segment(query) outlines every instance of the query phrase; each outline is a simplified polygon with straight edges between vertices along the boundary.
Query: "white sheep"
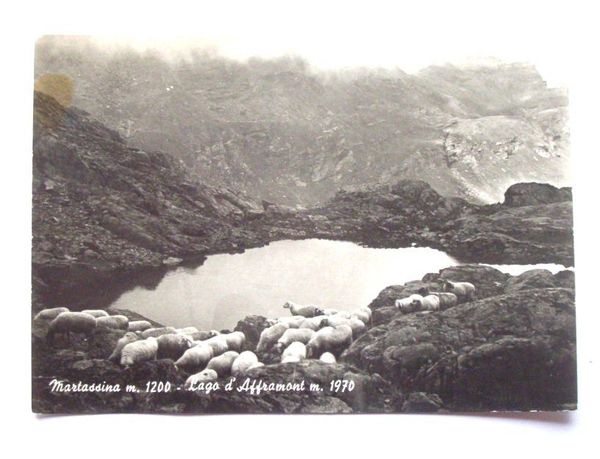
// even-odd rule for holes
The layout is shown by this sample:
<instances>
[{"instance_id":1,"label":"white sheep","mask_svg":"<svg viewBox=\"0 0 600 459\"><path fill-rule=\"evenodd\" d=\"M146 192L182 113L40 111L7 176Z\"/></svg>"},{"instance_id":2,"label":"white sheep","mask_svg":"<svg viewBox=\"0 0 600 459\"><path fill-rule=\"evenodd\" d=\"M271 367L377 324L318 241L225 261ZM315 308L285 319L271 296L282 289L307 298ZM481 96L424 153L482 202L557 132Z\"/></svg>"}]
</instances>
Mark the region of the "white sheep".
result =
<instances>
[{"instance_id":1,"label":"white sheep","mask_svg":"<svg viewBox=\"0 0 600 459\"><path fill-rule=\"evenodd\" d=\"M347 318L341 315L336 315L332 316L329 316L323 319L322 320L322 326L330 326L335 327L341 325L348 325L352 330L353 338L356 338L366 331L367 328L364 322L356 317Z\"/></svg>"},{"instance_id":2,"label":"white sheep","mask_svg":"<svg viewBox=\"0 0 600 459\"><path fill-rule=\"evenodd\" d=\"M40 319L45 320L52 320L58 316L60 314L64 312L69 312L69 309L65 307L56 307L54 308L50 308L44 309L37 314L35 315L34 320Z\"/></svg>"},{"instance_id":3,"label":"white sheep","mask_svg":"<svg viewBox=\"0 0 600 459\"><path fill-rule=\"evenodd\" d=\"M61 334L66 335L67 341L70 341L70 333L82 333L90 336L96 328L96 319L92 316L88 314L80 312L69 312L62 312L50 322L46 338L49 342L53 342L57 334Z\"/></svg>"},{"instance_id":4,"label":"white sheep","mask_svg":"<svg viewBox=\"0 0 600 459\"><path fill-rule=\"evenodd\" d=\"M220 332L213 330L209 331L199 331L191 333L185 334L188 336L194 341L201 341L220 335Z\"/></svg>"},{"instance_id":5,"label":"white sheep","mask_svg":"<svg viewBox=\"0 0 600 459\"><path fill-rule=\"evenodd\" d=\"M175 331L177 334L190 335L195 334L193 333L198 333L199 331L196 327L192 326L190 326L188 327L180 328Z\"/></svg>"},{"instance_id":6,"label":"white sheep","mask_svg":"<svg viewBox=\"0 0 600 459\"><path fill-rule=\"evenodd\" d=\"M201 343L205 343L212 348L214 356L218 356L228 351L229 349L227 342L224 335L218 335L201 342Z\"/></svg>"},{"instance_id":7,"label":"white sheep","mask_svg":"<svg viewBox=\"0 0 600 459\"><path fill-rule=\"evenodd\" d=\"M231 374L236 377L242 375L251 368L254 364L258 363L258 358L254 352L250 351L245 351L240 353L233 363L231 369Z\"/></svg>"},{"instance_id":8,"label":"white sheep","mask_svg":"<svg viewBox=\"0 0 600 459\"><path fill-rule=\"evenodd\" d=\"M156 359L158 348L158 343L156 337L150 337L146 339L133 342L125 345L121 352L121 360L120 362L122 366L129 367L137 363Z\"/></svg>"},{"instance_id":9,"label":"white sheep","mask_svg":"<svg viewBox=\"0 0 600 459\"><path fill-rule=\"evenodd\" d=\"M185 390L189 390L197 386L202 383L214 382L218 379L218 375L216 371L212 369L205 369L197 373L192 375L188 377L184 385Z\"/></svg>"},{"instance_id":10,"label":"white sheep","mask_svg":"<svg viewBox=\"0 0 600 459\"><path fill-rule=\"evenodd\" d=\"M150 337L154 337L157 338L162 335L167 334L172 334L176 332L176 329L173 327L157 327L155 328L150 328L145 330L141 332L141 337L145 339Z\"/></svg>"},{"instance_id":11,"label":"white sheep","mask_svg":"<svg viewBox=\"0 0 600 459\"><path fill-rule=\"evenodd\" d=\"M99 309L86 309L81 311L82 312L89 314L96 318L101 317L108 317L109 315L107 311Z\"/></svg>"},{"instance_id":12,"label":"white sheep","mask_svg":"<svg viewBox=\"0 0 600 459\"><path fill-rule=\"evenodd\" d=\"M459 300L464 301L469 301L473 299L475 294L476 288L472 283L466 282L451 282L453 281L442 279L442 290L446 292L450 292L456 294Z\"/></svg>"},{"instance_id":13,"label":"white sheep","mask_svg":"<svg viewBox=\"0 0 600 459\"><path fill-rule=\"evenodd\" d=\"M329 326L323 328L318 331L309 342L307 346L308 352L308 357L311 358L316 355L320 355L324 352L330 352L335 355L339 355L342 351L352 343L352 330L350 326L343 324L334 328Z\"/></svg>"},{"instance_id":14,"label":"white sheep","mask_svg":"<svg viewBox=\"0 0 600 459\"><path fill-rule=\"evenodd\" d=\"M234 350L240 352L245 342L246 337L244 333L240 331L234 331L234 332L222 335L226 342L229 350Z\"/></svg>"},{"instance_id":15,"label":"white sheep","mask_svg":"<svg viewBox=\"0 0 600 459\"><path fill-rule=\"evenodd\" d=\"M306 359L307 353L307 349L305 344L297 341L295 341L288 346L283 352L281 358L281 363L288 363L299 362Z\"/></svg>"},{"instance_id":16,"label":"white sheep","mask_svg":"<svg viewBox=\"0 0 600 459\"><path fill-rule=\"evenodd\" d=\"M272 326L267 328L262 331L256 348L257 352L262 352L268 350L284 333L290 327L286 324L281 323L277 323Z\"/></svg>"},{"instance_id":17,"label":"white sheep","mask_svg":"<svg viewBox=\"0 0 600 459\"><path fill-rule=\"evenodd\" d=\"M128 326L129 320L126 316L122 315L114 315L112 316L102 316L96 318L96 322L98 327L102 327L114 329L118 329L127 330Z\"/></svg>"},{"instance_id":18,"label":"white sheep","mask_svg":"<svg viewBox=\"0 0 600 459\"><path fill-rule=\"evenodd\" d=\"M292 316L280 317L273 323L282 323L286 324L291 328L300 328L300 327L302 323L306 318L304 316L298 315L294 315Z\"/></svg>"},{"instance_id":19,"label":"white sheep","mask_svg":"<svg viewBox=\"0 0 600 459\"><path fill-rule=\"evenodd\" d=\"M152 328L152 324L149 321L145 320L138 320L136 321L130 321L128 324L128 331L133 332L142 332L151 328Z\"/></svg>"},{"instance_id":20,"label":"white sheep","mask_svg":"<svg viewBox=\"0 0 600 459\"><path fill-rule=\"evenodd\" d=\"M275 346L276 350L280 353L292 343L297 341L302 343L307 344L314 335L315 331L311 329L307 328L300 328L296 329L290 329L286 330L283 334L277 341Z\"/></svg>"},{"instance_id":21,"label":"white sheep","mask_svg":"<svg viewBox=\"0 0 600 459\"><path fill-rule=\"evenodd\" d=\"M255 362L257 363L254 363L245 371L248 372L256 368L259 368L264 366L264 363L260 362Z\"/></svg>"},{"instance_id":22,"label":"white sheep","mask_svg":"<svg viewBox=\"0 0 600 459\"><path fill-rule=\"evenodd\" d=\"M307 318L301 323L300 328L309 328L315 331L319 330L321 327L324 316L318 316L311 318Z\"/></svg>"},{"instance_id":23,"label":"white sheep","mask_svg":"<svg viewBox=\"0 0 600 459\"><path fill-rule=\"evenodd\" d=\"M355 317L362 321L365 325L371 323L372 313L371 309L368 307L362 307L358 309L354 311L353 310L351 317Z\"/></svg>"},{"instance_id":24,"label":"white sheep","mask_svg":"<svg viewBox=\"0 0 600 459\"><path fill-rule=\"evenodd\" d=\"M438 311L440 308L440 298L437 296L432 294L413 300L413 311Z\"/></svg>"},{"instance_id":25,"label":"white sheep","mask_svg":"<svg viewBox=\"0 0 600 459\"><path fill-rule=\"evenodd\" d=\"M239 353L235 351L228 351L220 355L212 358L209 362L206 368L216 371L219 377L224 377L230 374L232 365L236 359L239 355Z\"/></svg>"},{"instance_id":26,"label":"white sheep","mask_svg":"<svg viewBox=\"0 0 600 459\"><path fill-rule=\"evenodd\" d=\"M331 364L336 363L336 359L334 355L332 353L328 352L324 352L320 357L319 360L325 363Z\"/></svg>"},{"instance_id":27,"label":"white sheep","mask_svg":"<svg viewBox=\"0 0 600 459\"><path fill-rule=\"evenodd\" d=\"M178 360L183 354L187 350L192 346L192 341L188 336L176 334L167 334L159 336L157 339L158 347L157 358L168 358L174 360Z\"/></svg>"},{"instance_id":28,"label":"white sheep","mask_svg":"<svg viewBox=\"0 0 600 459\"><path fill-rule=\"evenodd\" d=\"M190 371L205 367L207 364L214 356L212 347L203 342L202 342L186 350L183 354L174 364L178 367Z\"/></svg>"},{"instance_id":29,"label":"white sheep","mask_svg":"<svg viewBox=\"0 0 600 459\"><path fill-rule=\"evenodd\" d=\"M408 297L400 299L396 299L395 303L395 307L405 314L407 313L414 312L415 300L420 300L424 297L419 294L413 294Z\"/></svg>"},{"instance_id":30,"label":"white sheep","mask_svg":"<svg viewBox=\"0 0 600 459\"><path fill-rule=\"evenodd\" d=\"M440 310L444 310L457 305L458 303L458 298L456 294L449 292L430 292L431 295L436 295L440 300Z\"/></svg>"},{"instance_id":31,"label":"white sheep","mask_svg":"<svg viewBox=\"0 0 600 459\"><path fill-rule=\"evenodd\" d=\"M341 312L337 309L327 308L323 308L325 309L322 309L323 313L323 315L328 315L326 316L338 314Z\"/></svg>"},{"instance_id":32,"label":"white sheep","mask_svg":"<svg viewBox=\"0 0 600 459\"><path fill-rule=\"evenodd\" d=\"M122 349L128 344L140 340L139 336L133 332L128 332L118 340L115 348L112 353L108 358L108 360L118 362L120 361Z\"/></svg>"},{"instance_id":33,"label":"white sheep","mask_svg":"<svg viewBox=\"0 0 600 459\"><path fill-rule=\"evenodd\" d=\"M289 309L293 316L300 315L306 317L312 317L322 315L323 311L319 308L315 306L304 306L293 303L288 301L283 306L283 308Z\"/></svg>"}]
</instances>

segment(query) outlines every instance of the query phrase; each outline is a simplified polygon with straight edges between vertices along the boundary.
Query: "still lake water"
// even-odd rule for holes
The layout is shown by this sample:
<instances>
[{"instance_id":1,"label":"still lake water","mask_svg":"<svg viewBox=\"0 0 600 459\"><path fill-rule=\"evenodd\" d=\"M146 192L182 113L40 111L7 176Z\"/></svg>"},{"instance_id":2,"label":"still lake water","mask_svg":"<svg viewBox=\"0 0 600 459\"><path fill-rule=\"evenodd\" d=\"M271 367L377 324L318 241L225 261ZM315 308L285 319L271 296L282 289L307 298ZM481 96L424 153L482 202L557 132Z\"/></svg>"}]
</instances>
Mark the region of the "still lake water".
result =
<instances>
[{"instance_id":1,"label":"still lake water","mask_svg":"<svg viewBox=\"0 0 600 459\"><path fill-rule=\"evenodd\" d=\"M461 264L443 252L428 248L379 249L362 247L350 242L310 239L295 241L289 240L274 242L266 246L247 250L241 254L221 254L209 256L203 264L195 268L180 267L168 272L154 289L136 287L124 293L111 307L132 310L160 323L177 327L195 326L201 329L231 329L245 316L255 314L271 317L290 315L282 306L286 301L347 310L368 305L384 287L420 279L427 273L436 272L443 268ZM511 264L510 271L520 273L532 267ZM544 265L554 272L564 268L559 265Z\"/></svg>"}]
</instances>

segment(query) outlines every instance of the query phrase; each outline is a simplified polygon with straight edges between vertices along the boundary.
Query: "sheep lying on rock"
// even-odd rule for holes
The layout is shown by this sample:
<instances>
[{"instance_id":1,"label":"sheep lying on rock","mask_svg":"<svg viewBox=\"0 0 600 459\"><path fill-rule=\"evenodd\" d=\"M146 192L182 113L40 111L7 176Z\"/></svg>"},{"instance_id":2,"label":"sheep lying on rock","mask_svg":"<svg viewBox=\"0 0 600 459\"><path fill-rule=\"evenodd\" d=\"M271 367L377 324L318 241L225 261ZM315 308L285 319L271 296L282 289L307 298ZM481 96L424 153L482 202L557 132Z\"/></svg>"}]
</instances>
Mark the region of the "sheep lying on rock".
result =
<instances>
[{"instance_id":1,"label":"sheep lying on rock","mask_svg":"<svg viewBox=\"0 0 600 459\"><path fill-rule=\"evenodd\" d=\"M350 326L344 324L334 328L329 326L323 328L318 331L309 342L307 346L309 358L320 355L324 352L330 352L335 355L338 355L352 343L352 330Z\"/></svg>"},{"instance_id":2,"label":"sheep lying on rock","mask_svg":"<svg viewBox=\"0 0 600 459\"><path fill-rule=\"evenodd\" d=\"M69 309L65 307L57 307L51 308L44 309L34 316L34 320L40 319L45 320L52 320L56 318L60 314L64 312L69 312Z\"/></svg>"},{"instance_id":3,"label":"sheep lying on rock","mask_svg":"<svg viewBox=\"0 0 600 459\"><path fill-rule=\"evenodd\" d=\"M219 377L223 377L228 376L231 372L232 365L236 359L239 355L239 353L235 351L228 351L220 355L212 358L209 362L206 368L216 371Z\"/></svg>"},{"instance_id":4,"label":"sheep lying on rock","mask_svg":"<svg viewBox=\"0 0 600 459\"><path fill-rule=\"evenodd\" d=\"M175 365L188 371L193 371L205 367L214 356L212 347L203 342L202 341L184 352L182 356L175 362Z\"/></svg>"},{"instance_id":5,"label":"sheep lying on rock","mask_svg":"<svg viewBox=\"0 0 600 459\"><path fill-rule=\"evenodd\" d=\"M82 312L89 314L96 318L103 317L108 317L109 315L105 310L97 309L86 309L81 311Z\"/></svg>"},{"instance_id":6,"label":"sheep lying on rock","mask_svg":"<svg viewBox=\"0 0 600 459\"><path fill-rule=\"evenodd\" d=\"M122 366L129 367L137 363L156 359L158 348L158 343L156 337L150 337L148 338L130 343L124 346L121 352L121 360L120 362Z\"/></svg>"},{"instance_id":7,"label":"sheep lying on rock","mask_svg":"<svg viewBox=\"0 0 600 459\"><path fill-rule=\"evenodd\" d=\"M311 329L307 328L299 328L297 329L290 329L286 330L283 334L277 341L275 346L276 350L280 353L292 343L295 342L300 342L306 345L314 335L315 331Z\"/></svg>"},{"instance_id":8,"label":"sheep lying on rock","mask_svg":"<svg viewBox=\"0 0 600 459\"><path fill-rule=\"evenodd\" d=\"M215 382L218 378L218 375L216 371L212 369L205 369L197 373L192 375L188 377L184 385L184 389L188 390L199 385L201 383Z\"/></svg>"},{"instance_id":9,"label":"sheep lying on rock","mask_svg":"<svg viewBox=\"0 0 600 459\"><path fill-rule=\"evenodd\" d=\"M256 348L257 352L267 351L289 328L288 324L278 323L267 328L262 331Z\"/></svg>"},{"instance_id":10,"label":"sheep lying on rock","mask_svg":"<svg viewBox=\"0 0 600 459\"><path fill-rule=\"evenodd\" d=\"M245 334L239 330L234 332L222 335L226 342L229 350L234 350L240 352L245 342Z\"/></svg>"},{"instance_id":11,"label":"sheep lying on rock","mask_svg":"<svg viewBox=\"0 0 600 459\"><path fill-rule=\"evenodd\" d=\"M312 317L322 315L323 311L319 308L315 306L304 306L296 304L292 302L286 302L283 306L283 308L289 309L293 316L300 315L306 317Z\"/></svg>"},{"instance_id":12,"label":"sheep lying on rock","mask_svg":"<svg viewBox=\"0 0 600 459\"><path fill-rule=\"evenodd\" d=\"M92 316L86 313L78 312L62 312L52 320L49 326L46 338L49 343L54 342L56 335L61 334L66 336L68 342L70 342L70 333L82 333L90 336L96 328L96 319Z\"/></svg>"},{"instance_id":13,"label":"sheep lying on rock","mask_svg":"<svg viewBox=\"0 0 600 459\"><path fill-rule=\"evenodd\" d=\"M96 322L99 327L103 327L107 328L127 330L128 326L129 320L126 316L122 315L116 315L112 316L105 316L97 317Z\"/></svg>"},{"instance_id":14,"label":"sheep lying on rock","mask_svg":"<svg viewBox=\"0 0 600 459\"><path fill-rule=\"evenodd\" d=\"M305 344L297 341L295 341L288 346L283 352L281 358L281 363L288 363L299 362L307 358L307 349Z\"/></svg>"},{"instance_id":15,"label":"sheep lying on rock","mask_svg":"<svg viewBox=\"0 0 600 459\"><path fill-rule=\"evenodd\" d=\"M436 311L440 310L440 298L435 295L429 295L422 297L413 299L412 310L415 311Z\"/></svg>"},{"instance_id":16,"label":"sheep lying on rock","mask_svg":"<svg viewBox=\"0 0 600 459\"><path fill-rule=\"evenodd\" d=\"M254 352L250 351L244 351L236 358L232 365L231 370L231 374L236 377L245 374L254 364L259 363L258 358Z\"/></svg>"},{"instance_id":17,"label":"sheep lying on rock","mask_svg":"<svg viewBox=\"0 0 600 459\"><path fill-rule=\"evenodd\" d=\"M183 354L187 350L192 346L192 342L190 338L184 335L174 334L166 334L160 336L157 338L158 348L157 354L158 358L168 358L174 360L178 360Z\"/></svg>"},{"instance_id":18,"label":"sheep lying on rock","mask_svg":"<svg viewBox=\"0 0 600 459\"><path fill-rule=\"evenodd\" d=\"M157 338L162 335L167 334L172 334L176 332L176 329L173 327L159 327L157 328L150 328L145 330L141 332L141 337L145 339L150 337L154 337Z\"/></svg>"},{"instance_id":19,"label":"sheep lying on rock","mask_svg":"<svg viewBox=\"0 0 600 459\"><path fill-rule=\"evenodd\" d=\"M470 301L474 299L476 288L472 283L466 282L454 282L447 280L442 280L442 290L446 292L450 292L456 294L460 301Z\"/></svg>"},{"instance_id":20,"label":"sheep lying on rock","mask_svg":"<svg viewBox=\"0 0 600 459\"><path fill-rule=\"evenodd\" d=\"M128 324L128 331L133 332L142 332L151 328L152 328L152 324L149 321L145 320L139 320L137 321L130 321Z\"/></svg>"},{"instance_id":21,"label":"sheep lying on rock","mask_svg":"<svg viewBox=\"0 0 600 459\"><path fill-rule=\"evenodd\" d=\"M408 297L395 300L395 307L403 313L407 313L414 312L414 307L419 304L421 304L415 301L422 300L423 296L419 294L413 294Z\"/></svg>"},{"instance_id":22,"label":"sheep lying on rock","mask_svg":"<svg viewBox=\"0 0 600 459\"><path fill-rule=\"evenodd\" d=\"M319 360L325 363L336 363L336 359L334 355L333 354L329 352L325 352L320 356Z\"/></svg>"},{"instance_id":23,"label":"sheep lying on rock","mask_svg":"<svg viewBox=\"0 0 600 459\"><path fill-rule=\"evenodd\" d=\"M458 298L456 294L449 292L430 292L430 294L438 297L440 301L440 310L444 310L457 305L458 303Z\"/></svg>"},{"instance_id":24,"label":"sheep lying on rock","mask_svg":"<svg viewBox=\"0 0 600 459\"><path fill-rule=\"evenodd\" d=\"M139 336L133 332L128 332L118 340L115 348L112 353L109 357L108 360L119 362L121 357L121 352L124 347L128 344L140 340Z\"/></svg>"}]
</instances>

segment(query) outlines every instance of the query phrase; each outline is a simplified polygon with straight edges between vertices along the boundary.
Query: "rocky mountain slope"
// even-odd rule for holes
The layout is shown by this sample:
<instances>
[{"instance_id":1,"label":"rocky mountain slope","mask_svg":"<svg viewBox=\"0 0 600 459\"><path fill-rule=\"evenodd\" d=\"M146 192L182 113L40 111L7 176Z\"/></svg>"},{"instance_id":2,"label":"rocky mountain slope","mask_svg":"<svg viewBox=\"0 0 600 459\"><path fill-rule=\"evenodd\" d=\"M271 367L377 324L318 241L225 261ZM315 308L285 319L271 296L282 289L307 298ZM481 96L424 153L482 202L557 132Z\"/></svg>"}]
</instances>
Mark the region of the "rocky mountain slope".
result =
<instances>
[{"instance_id":1,"label":"rocky mountain slope","mask_svg":"<svg viewBox=\"0 0 600 459\"><path fill-rule=\"evenodd\" d=\"M548 88L534 68L525 64L502 64L479 67L438 66L411 75L398 71L362 71L323 75L310 70L305 63L296 59L263 60L255 59L242 63L200 53L166 62L159 53L138 53L124 48L110 54L83 40L46 37L37 43L35 70L37 79L48 73L69 77L74 89L72 103L88 111L139 149L167 151L180 159L207 183L243 190L251 196L282 204L310 206L327 201L339 190L375 183L394 183L400 179L426 180L441 195L462 197L475 202L498 202L507 187L518 181L548 182L560 186L568 182L568 159L567 100L565 92Z\"/></svg>"},{"instance_id":2,"label":"rocky mountain slope","mask_svg":"<svg viewBox=\"0 0 600 459\"><path fill-rule=\"evenodd\" d=\"M69 345L49 346L44 341L47 322L35 319L33 329L33 410L42 413L156 412L163 413L292 413L411 412L575 409L577 402L574 289L572 271L564 271L554 275L544 270L531 270L519 276L511 276L489 267L464 265L428 274L422 279L386 288L370 305L374 313L372 327L352 343L335 364L327 364L313 359L295 363L272 363L259 353L266 366L249 371L246 377L269 384L304 383L304 390L278 392L265 390L258 395L222 389L230 378L220 378L219 389L209 393L181 389L189 374L167 359L148 361L125 368L107 359L124 331L99 328L87 339L75 338ZM466 279L477 286L477 298L442 311L402 314L393 306L394 300L424 287L438 290L440 279ZM68 383L136 385L139 391L97 392L50 391L50 382L55 379ZM265 317L251 316L239 321L236 328L247 335L245 348L254 350L259 334L268 325ZM154 393L144 390L148 381L169 382L172 388L165 393ZM334 391L330 382L340 379L354 382L353 391ZM309 391L309 383L318 383L323 391ZM231 383L234 389L241 385L245 377Z\"/></svg>"},{"instance_id":3,"label":"rocky mountain slope","mask_svg":"<svg viewBox=\"0 0 600 459\"><path fill-rule=\"evenodd\" d=\"M50 97L36 92L34 111L33 176L33 240L32 255L34 282L34 301L37 293L50 292L57 300L74 289L81 295L87 290L109 295L114 285L105 283L117 274L176 262L175 258L198 257L208 252L237 250L239 246L265 243L239 226L241 222L263 212L262 206L242 195L229 189L210 186L189 175L179 160L164 154L128 147L116 132L108 129L76 108L65 109Z\"/></svg>"}]
</instances>

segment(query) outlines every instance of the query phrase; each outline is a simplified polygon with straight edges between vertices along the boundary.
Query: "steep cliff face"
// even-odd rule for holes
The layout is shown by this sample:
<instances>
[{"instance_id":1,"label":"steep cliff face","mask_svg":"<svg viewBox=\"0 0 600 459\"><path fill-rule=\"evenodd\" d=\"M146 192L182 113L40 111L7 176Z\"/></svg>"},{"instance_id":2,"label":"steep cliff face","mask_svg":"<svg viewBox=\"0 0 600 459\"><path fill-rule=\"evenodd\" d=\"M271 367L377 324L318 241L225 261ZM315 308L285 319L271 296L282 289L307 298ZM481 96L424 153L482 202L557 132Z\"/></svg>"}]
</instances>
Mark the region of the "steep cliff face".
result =
<instances>
[{"instance_id":1,"label":"steep cliff face","mask_svg":"<svg viewBox=\"0 0 600 459\"><path fill-rule=\"evenodd\" d=\"M532 65L510 64L460 68L451 66L432 67L412 76L400 71L368 71L323 75L310 71L304 62L295 59L255 60L243 63L198 54L181 61L165 62L158 54L141 54L126 50L108 55L87 43L46 39L39 41L36 56L36 77L49 73L68 75L74 82L73 104L84 108L141 149L166 151L178 157L207 183L230 186L256 197L283 204L309 206L327 201L341 188L350 190L366 184L394 183L400 179L420 179L430 183L439 194L483 202L499 202L506 187L518 181L550 182L558 186L568 182L568 132L566 126L566 94L548 88Z\"/></svg>"},{"instance_id":2,"label":"steep cliff face","mask_svg":"<svg viewBox=\"0 0 600 459\"><path fill-rule=\"evenodd\" d=\"M257 243L255 236L239 228L240 223L263 213L262 206L236 192L203 184L188 174L180 161L168 155L128 147L117 133L93 120L80 110L63 108L52 98L36 92L34 111L33 174L33 249L34 285L57 294L79 285L80 275L89 282L94 273L127 270L173 262L176 257L198 256L213 250L235 250L237 245ZM108 286L98 285L104 290Z\"/></svg>"}]
</instances>

